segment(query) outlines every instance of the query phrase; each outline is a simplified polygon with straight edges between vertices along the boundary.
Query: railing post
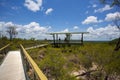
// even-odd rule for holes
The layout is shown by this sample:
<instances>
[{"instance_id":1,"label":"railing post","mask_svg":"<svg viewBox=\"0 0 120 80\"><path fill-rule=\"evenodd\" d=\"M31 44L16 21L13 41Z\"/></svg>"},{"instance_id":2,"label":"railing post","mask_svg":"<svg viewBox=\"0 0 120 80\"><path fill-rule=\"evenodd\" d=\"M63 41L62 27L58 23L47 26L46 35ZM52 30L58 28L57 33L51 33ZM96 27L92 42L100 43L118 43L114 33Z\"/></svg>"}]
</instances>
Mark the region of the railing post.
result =
<instances>
[{"instance_id":1,"label":"railing post","mask_svg":"<svg viewBox=\"0 0 120 80\"><path fill-rule=\"evenodd\" d=\"M37 80L35 72L33 70L33 79L36 80Z\"/></svg>"},{"instance_id":2,"label":"railing post","mask_svg":"<svg viewBox=\"0 0 120 80\"><path fill-rule=\"evenodd\" d=\"M28 76L26 72L27 71L26 62L25 55L23 53L22 49L20 48L21 55L22 57L21 56L22 60L23 66L26 79L26 80L30 80L28 77Z\"/></svg>"}]
</instances>

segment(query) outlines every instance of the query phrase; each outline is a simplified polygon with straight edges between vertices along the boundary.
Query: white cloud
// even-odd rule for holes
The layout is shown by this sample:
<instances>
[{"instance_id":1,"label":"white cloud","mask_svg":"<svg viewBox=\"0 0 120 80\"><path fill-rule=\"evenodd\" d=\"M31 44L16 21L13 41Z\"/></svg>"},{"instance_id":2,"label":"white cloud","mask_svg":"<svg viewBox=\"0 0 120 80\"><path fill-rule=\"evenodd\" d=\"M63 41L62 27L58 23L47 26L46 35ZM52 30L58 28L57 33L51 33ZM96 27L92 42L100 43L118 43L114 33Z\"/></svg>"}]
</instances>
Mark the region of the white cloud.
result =
<instances>
[{"instance_id":1,"label":"white cloud","mask_svg":"<svg viewBox=\"0 0 120 80\"><path fill-rule=\"evenodd\" d=\"M5 27L13 26L15 25L11 22L7 22L5 25Z\"/></svg>"},{"instance_id":2,"label":"white cloud","mask_svg":"<svg viewBox=\"0 0 120 80\"><path fill-rule=\"evenodd\" d=\"M26 33L37 33L35 32L43 33L47 32L50 27L48 28L43 27L38 24L40 23L32 22L30 24L24 25L24 28L23 28Z\"/></svg>"},{"instance_id":3,"label":"white cloud","mask_svg":"<svg viewBox=\"0 0 120 80\"><path fill-rule=\"evenodd\" d=\"M21 38L28 38L26 39L31 38L42 39L46 37L47 35L44 34L47 33L51 28L51 26L43 27L45 26L40 26L40 24L35 22L32 22L26 25L21 25L15 24L11 22L4 23L6 22L0 22L0 26L4 27L2 28L0 28L0 29L4 29L4 33L7 29L7 27L12 26L16 26L17 28L16 27L18 34L17 36Z\"/></svg>"},{"instance_id":4,"label":"white cloud","mask_svg":"<svg viewBox=\"0 0 120 80\"><path fill-rule=\"evenodd\" d=\"M86 39L97 40L109 40L111 38L118 38L119 36L119 31L116 26L108 25L105 27L103 27L95 29L92 27L90 27L86 30L90 33L84 37L88 38Z\"/></svg>"},{"instance_id":5,"label":"white cloud","mask_svg":"<svg viewBox=\"0 0 120 80\"><path fill-rule=\"evenodd\" d=\"M69 32L69 29L67 28L62 31L60 32Z\"/></svg>"},{"instance_id":6,"label":"white cloud","mask_svg":"<svg viewBox=\"0 0 120 80\"><path fill-rule=\"evenodd\" d=\"M77 26L74 26L73 29L76 30L80 27Z\"/></svg>"},{"instance_id":7,"label":"white cloud","mask_svg":"<svg viewBox=\"0 0 120 80\"><path fill-rule=\"evenodd\" d=\"M102 20L98 20L97 17L93 16L90 16L86 18L82 23L83 24L88 24L95 23L102 22Z\"/></svg>"},{"instance_id":8,"label":"white cloud","mask_svg":"<svg viewBox=\"0 0 120 80\"><path fill-rule=\"evenodd\" d=\"M95 5L94 3L92 7L94 8L97 7L96 3Z\"/></svg>"},{"instance_id":9,"label":"white cloud","mask_svg":"<svg viewBox=\"0 0 120 80\"><path fill-rule=\"evenodd\" d=\"M46 15L50 14L53 10L52 8L48 8L45 13Z\"/></svg>"},{"instance_id":10,"label":"white cloud","mask_svg":"<svg viewBox=\"0 0 120 80\"><path fill-rule=\"evenodd\" d=\"M0 22L0 31L3 31L3 29L5 22Z\"/></svg>"},{"instance_id":11,"label":"white cloud","mask_svg":"<svg viewBox=\"0 0 120 80\"><path fill-rule=\"evenodd\" d=\"M99 9L95 9L94 11L95 13L98 12L103 12L109 10L111 10L113 8L109 6L111 5L105 5L105 7Z\"/></svg>"},{"instance_id":12,"label":"white cloud","mask_svg":"<svg viewBox=\"0 0 120 80\"><path fill-rule=\"evenodd\" d=\"M105 18L106 21L110 21L118 19L120 19L120 12L117 12L113 13L108 13Z\"/></svg>"},{"instance_id":13,"label":"white cloud","mask_svg":"<svg viewBox=\"0 0 120 80\"><path fill-rule=\"evenodd\" d=\"M42 0L25 0L25 1L24 5L30 10L34 12L39 11L42 5Z\"/></svg>"}]
</instances>

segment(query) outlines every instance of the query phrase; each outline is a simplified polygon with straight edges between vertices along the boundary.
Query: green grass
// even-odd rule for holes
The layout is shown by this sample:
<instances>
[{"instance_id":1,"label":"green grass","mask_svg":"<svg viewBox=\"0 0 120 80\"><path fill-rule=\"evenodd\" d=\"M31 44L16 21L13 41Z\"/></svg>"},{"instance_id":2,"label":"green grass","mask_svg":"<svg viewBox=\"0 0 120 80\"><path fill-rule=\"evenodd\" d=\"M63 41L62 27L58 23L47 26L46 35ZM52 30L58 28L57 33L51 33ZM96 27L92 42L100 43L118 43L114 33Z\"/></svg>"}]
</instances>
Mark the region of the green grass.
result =
<instances>
[{"instance_id":1,"label":"green grass","mask_svg":"<svg viewBox=\"0 0 120 80\"><path fill-rule=\"evenodd\" d=\"M114 76L116 76L116 79L119 75L120 71L119 65L120 67L120 51L115 52L114 49L115 45L110 45L109 42L86 42L84 46L74 45L73 45L70 47L64 46L66 47L58 48L54 48L50 46L49 46L46 48L40 48L29 50L28 52L35 61L47 76L49 78L51 78L57 80L76 80L75 76L73 75L71 75L73 71L78 71L82 69L84 69L85 72L90 71L92 66L93 66L93 62L97 67L96 70L98 70L89 74L91 75L85 75L86 80L87 78L95 80L95 78L98 78L98 80L102 80L103 79L107 76L110 78ZM82 68L81 67L82 65Z\"/></svg>"},{"instance_id":2,"label":"green grass","mask_svg":"<svg viewBox=\"0 0 120 80\"><path fill-rule=\"evenodd\" d=\"M7 40L7 37L2 37L4 38L0 38L0 48L1 48L10 43L10 46L7 47L5 51L7 52L8 51L19 50L20 48L20 44L22 44L25 48L28 47L29 47L41 44L46 43L45 41L35 40L28 39L30 40L15 38L17 39L13 39L11 42L8 38ZM4 58L6 56L2 54L4 54L4 51L0 51L0 61L1 63Z\"/></svg>"},{"instance_id":3,"label":"green grass","mask_svg":"<svg viewBox=\"0 0 120 80\"><path fill-rule=\"evenodd\" d=\"M64 46L60 48L54 48L50 45L47 47L39 48L28 50L28 52L45 74L49 79L62 80L76 80L76 78L74 74L73 76L73 72L77 72L81 70L84 70L86 73L90 71L93 66L93 62L95 66L98 66L95 69L96 71L84 75L85 79L98 80L104 80L107 75L109 79L112 79L117 80L120 74L120 50L115 52L114 50L115 46L115 41L110 41L112 42L85 42L84 46L76 45L71 45L70 47L66 46ZM12 43L10 47L9 46L9 50L15 50L19 49L19 44L23 44L24 47L29 47L44 43L46 42L42 41L30 40L17 39L13 39L13 41L10 41L6 38L2 38L4 39L0 39L0 47L2 47L7 44L10 43ZM80 77L80 80L85 80L81 78L84 76Z\"/></svg>"},{"instance_id":4,"label":"green grass","mask_svg":"<svg viewBox=\"0 0 120 80\"><path fill-rule=\"evenodd\" d=\"M5 37L1 38L0 39L0 48L1 48L9 43L11 43L10 47L9 45L9 50L18 50L20 46L21 43L24 47L28 47L35 46L40 44L47 43L45 41L41 40L33 40L29 39L29 40L24 39L16 38L11 41Z\"/></svg>"}]
</instances>

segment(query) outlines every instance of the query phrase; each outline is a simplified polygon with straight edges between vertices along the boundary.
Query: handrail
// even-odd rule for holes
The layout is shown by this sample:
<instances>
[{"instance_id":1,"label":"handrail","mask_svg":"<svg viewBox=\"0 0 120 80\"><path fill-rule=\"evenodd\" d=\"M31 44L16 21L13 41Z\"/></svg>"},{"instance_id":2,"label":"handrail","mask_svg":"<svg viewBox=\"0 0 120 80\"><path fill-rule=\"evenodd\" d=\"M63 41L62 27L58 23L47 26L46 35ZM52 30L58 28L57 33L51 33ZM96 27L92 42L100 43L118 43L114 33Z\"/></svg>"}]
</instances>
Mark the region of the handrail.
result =
<instances>
[{"instance_id":1,"label":"handrail","mask_svg":"<svg viewBox=\"0 0 120 80\"><path fill-rule=\"evenodd\" d=\"M30 63L32 67L40 80L49 80L47 78L43 73L38 66L30 56L22 45L20 43L21 48L23 52L23 53L27 59L29 63L29 65Z\"/></svg>"},{"instance_id":2,"label":"handrail","mask_svg":"<svg viewBox=\"0 0 120 80\"><path fill-rule=\"evenodd\" d=\"M25 48L25 50L27 50L37 48L47 46L49 44L40 44L42 45L38 45L30 47Z\"/></svg>"},{"instance_id":3,"label":"handrail","mask_svg":"<svg viewBox=\"0 0 120 80\"><path fill-rule=\"evenodd\" d=\"M7 44L7 45L1 48L0 47L0 51L1 51L10 45L11 44Z\"/></svg>"}]
</instances>

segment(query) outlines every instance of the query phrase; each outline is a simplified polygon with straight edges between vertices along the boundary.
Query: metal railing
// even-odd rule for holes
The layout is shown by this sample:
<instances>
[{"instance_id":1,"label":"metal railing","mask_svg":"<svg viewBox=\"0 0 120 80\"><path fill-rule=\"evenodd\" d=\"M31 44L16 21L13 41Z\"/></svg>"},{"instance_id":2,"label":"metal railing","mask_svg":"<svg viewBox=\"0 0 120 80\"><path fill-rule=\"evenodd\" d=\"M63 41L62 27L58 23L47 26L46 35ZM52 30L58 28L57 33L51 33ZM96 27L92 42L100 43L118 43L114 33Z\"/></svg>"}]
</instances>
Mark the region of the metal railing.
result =
<instances>
[{"instance_id":1,"label":"metal railing","mask_svg":"<svg viewBox=\"0 0 120 80\"><path fill-rule=\"evenodd\" d=\"M46 76L44 74L40 69L38 66L27 52L24 47L20 44L22 56L23 64L25 72L26 78L28 80L48 80Z\"/></svg>"}]
</instances>

